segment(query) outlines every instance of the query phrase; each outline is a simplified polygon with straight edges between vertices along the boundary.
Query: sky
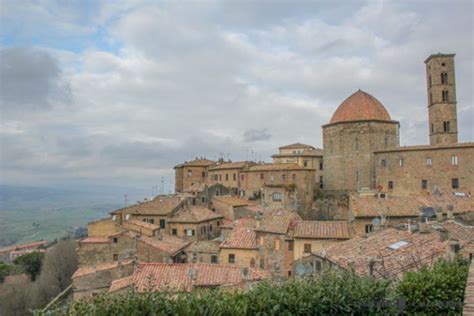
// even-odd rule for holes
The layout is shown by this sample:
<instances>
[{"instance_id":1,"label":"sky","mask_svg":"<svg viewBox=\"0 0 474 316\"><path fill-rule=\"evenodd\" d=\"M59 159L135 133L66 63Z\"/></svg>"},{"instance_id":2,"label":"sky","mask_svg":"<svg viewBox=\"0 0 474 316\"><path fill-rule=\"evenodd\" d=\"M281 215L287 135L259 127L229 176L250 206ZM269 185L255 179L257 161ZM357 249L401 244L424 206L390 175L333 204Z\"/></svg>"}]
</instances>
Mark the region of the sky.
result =
<instances>
[{"instance_id":1,"label":"sky","mask_svg":"<svg viewBox=\"0 0 474 316\"><path fill-rule=\"evenodd\" d=\"M0 115L1 184L14 185L81 187L96 185L147 188L158 186L158 191L170 191L174 181L173 165L198 157L269 161L279 146L299 142L322 147L322 125L328 122L340 103L359 88L368 92L383 103L393 118L401 123L401 145L428 144L427 99L424 60L432 53L455 53L459 141L474 140L473 79L473 2L469 0L443 1L264 1L100 1L0 0Z\"/></svg>"}]
</instances>

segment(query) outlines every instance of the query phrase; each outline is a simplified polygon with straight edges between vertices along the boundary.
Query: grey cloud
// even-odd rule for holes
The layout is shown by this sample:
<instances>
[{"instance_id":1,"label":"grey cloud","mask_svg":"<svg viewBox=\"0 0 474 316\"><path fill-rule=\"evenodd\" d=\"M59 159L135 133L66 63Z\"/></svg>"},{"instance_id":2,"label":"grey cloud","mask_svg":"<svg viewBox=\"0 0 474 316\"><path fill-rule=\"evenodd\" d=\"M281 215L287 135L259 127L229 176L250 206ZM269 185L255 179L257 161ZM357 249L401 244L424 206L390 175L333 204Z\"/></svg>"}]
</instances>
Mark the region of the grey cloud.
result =
<instances>
[{"instance_id":1,"label":"grey cloud","mask_svg":"<svg viewBox=\"0 0 474 316\"><path fill-rule=\"evenodd\" d=\"M25 48L5 48L0 51L0 104L3 109L24 111L33 110L37 110L51 107L55 102L59 102L63 103L69 101L71 92L68 85L61 76L61 70L56 60L47 52L35 49Z\"/></svg>"},{"instance_id":2,"label":"grey cloud","mask_svg":"<svg viewBox=\"0 0 474 316\"><path fill-rule=\"evenodd\" d=\"M263 141L271 139L272 135L268 132L267 128L264 128L259 130L257 129L250 129L244 132L243 134L243 138L245 142L250 142Z\"/></svg>"}]
</instances>

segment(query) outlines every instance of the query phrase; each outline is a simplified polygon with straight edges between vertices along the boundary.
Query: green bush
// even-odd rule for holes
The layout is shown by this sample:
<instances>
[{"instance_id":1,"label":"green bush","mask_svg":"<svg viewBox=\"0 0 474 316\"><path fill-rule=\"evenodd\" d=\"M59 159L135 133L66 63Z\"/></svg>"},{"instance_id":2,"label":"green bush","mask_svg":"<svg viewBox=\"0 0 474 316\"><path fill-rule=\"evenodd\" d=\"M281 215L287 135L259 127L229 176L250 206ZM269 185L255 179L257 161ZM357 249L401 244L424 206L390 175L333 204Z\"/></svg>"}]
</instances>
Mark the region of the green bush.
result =
<instances>
[{"instance_id":1,"label":"green bush","mask_svg":"<svg viewBox=\"0 0 474 316\"><path fill-rule=\"evenodd\" d=\"M45 256L45 252L32 252L18 257L14 260L14 264L22 267L23 271L31 277L31 281L35 281L36 278L39 274L41 270L43 260Z\"/></svg>"},{"instance_id":2,"label":"green bush","mask_svg":"<svg viewBox=\"0 0 474 316\"><path fill-rule=\"evenodd\" d=\"M461 259L453 262L438 262L432 270L424 269L418 272L409 273L398 284L387 280L378 280L368 277L360 278L349 272L330 273L317 280L291 280L284 282L263 282L246 292L232 292L217 290L198 290L191 293L151 292L140 294L133 291L117 295L102 294L88 299L84 299L62 308L53 311L47 315L200 315L357 315L418 314L438 315L443 314L459 314L462 308L463 293L467 275L467 263ZM454 308L446 308L448 302L462 303ZM406 302L405 310L399 302Z\"/></svg>"},{"instance_id":3,"label":"green bush","mask_svg":"<svg viewBox=\"0 0 474 316\"><path fill-rule=\"evenodd\" d=\"M6 264L5 263L0 261L0 283L3 283L6 276L8 276L10 272L10 266Z\"/></svg>"},{"instance_id":4,"label":"green bush","mask_svg":"<svg viewBox=\"0 0 474 316\"><path fill-rule=\"evenodd\" d=\"M462 313L463 300L469 266L468 262L462 258L458 258L452 262L446 261L438 261L431 270L424 267L418 271L406 273L397 287L397 294L404 299L406 306L405 312L410 315L417 314L432 315L436 314L449 315L454 315Z\"/></svg>"}]
</instances>

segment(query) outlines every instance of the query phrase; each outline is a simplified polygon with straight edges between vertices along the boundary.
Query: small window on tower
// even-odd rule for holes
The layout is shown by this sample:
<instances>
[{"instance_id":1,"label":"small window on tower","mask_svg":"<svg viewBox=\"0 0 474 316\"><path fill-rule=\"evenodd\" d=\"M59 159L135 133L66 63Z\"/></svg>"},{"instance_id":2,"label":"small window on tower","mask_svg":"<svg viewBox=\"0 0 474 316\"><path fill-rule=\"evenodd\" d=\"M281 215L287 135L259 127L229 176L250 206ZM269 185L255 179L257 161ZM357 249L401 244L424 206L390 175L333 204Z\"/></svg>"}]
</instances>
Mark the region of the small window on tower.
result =
<instances>
[{"instance_id":1,"label":"small window on tower","mask_svg":"<svg viewBox=\"0 0 474 316\"><path fill-rule=\"evenodd\" d=\"M457 178L453 178L452 181L452 189L459 189L459 179Z\"/></svg>"},{"instance_id":2,"label":"small window on tower","mask_svg":"<svg viewBox=\"0 0 474 316\"><path fill-rule=\"evenodd\" d=\"M441 84L445 84L449 83L447 81L447 73L443 72L442 74L441 72Z\"/></svg>"},{"instance_id":3,"label":"small window on tower","mask_svg":"<svg viewBox=\"0 0 474 316\"><path fill-rule=\"evenodd\" d=\"M391 190L393 189L394 185L393 186L393 181L388 181L388 189Z\"/></svg>"},{"instance_id":4,"label":"small window on tower","mask_svg":"<svg viewBox=\"0 0 474 316\"><path fill-rule=\"evenodd\" d=\"M434 133L434 125L432 122L431 127L431 133Z\"/></svg>"},{"instance_id":5,"label":"small window on tower","mask_svg":"<svg viewBox=\"0 0 474 316\"><path fill-rule=\"evenodd\" d=\"M427 157L426 160L426 165L431 166L432 164L432 158L431 157Z\"/></svg>"},{"instance_id":6,"label":"small window on tower","mask_svg":"<svg viewBox=\"0 0 474 316\"><path fill-rule=\"evenodd\" d=\"M449 101L449 97L448 92L447 90L443 90L442 93L442 100L443 102L447 102Z\"/></svg>"},{"instance_id":7,"label":"small window on tower","mask_svg":"<svg viewBox=\"0 0 474 316\"><path fill-rule=\"evenodd\" d=\"M427 190L428 186L428 181L424 179L421 181L421 185L423 190Z\"/></svg>"}]
</instances>

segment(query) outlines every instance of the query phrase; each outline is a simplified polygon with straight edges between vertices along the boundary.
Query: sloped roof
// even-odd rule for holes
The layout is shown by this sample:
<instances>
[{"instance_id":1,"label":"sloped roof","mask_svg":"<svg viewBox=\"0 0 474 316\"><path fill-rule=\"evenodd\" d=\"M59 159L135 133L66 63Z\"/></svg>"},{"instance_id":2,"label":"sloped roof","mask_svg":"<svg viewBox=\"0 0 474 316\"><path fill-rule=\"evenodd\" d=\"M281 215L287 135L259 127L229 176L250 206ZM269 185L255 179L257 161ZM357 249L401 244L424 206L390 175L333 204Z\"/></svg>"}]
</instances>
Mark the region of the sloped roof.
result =
<instances>
[{"instance_id":1,"label":"sloped roof","mask_svg":"<svg viewBox=\"0 0 474 316\"><path fill-rule=\"evenodd\" d=\"M225 195L220 195L222 196L217 196L213 197L213 200L216 200L222 203L224 203L235 207L242 206L253 205L258 204L258 203L237 197L233 196Z\"/></svg>"},{"instance_id":2,"label":"sloped roof","mask_svg":"<svg viewBox=\"0 0 474 316\"><path fill-rule=\"evenodd\" d=\"M299 143L294 143L292 144L291 144L279 147L279 149L296 149L305 148L314 149L316 148L310 145Z\"/></svg>"},{"instance_id":3,"label":"sloped roof","mask_svg":"<svg viewBox=\"0 0 474 316\"><path fill-rule=\"evenodd\" d=\"M249 161L241 161L237 162L226 162L218 164L209 168L209 171L223 170L230 169L241 169L247 166L256 164L255 162Z\"/></svg>"},{"instance_id":4,"label":"sloped roof","mask_svg":"<svg viewBox=\"0 0 474 316\"><path fill-rule=\"evenodd\" d=\"M285 157L322 157L323 155L323 149L317 148L313 148L315 149L304 149L302 152L294 154L293 153L289 153L283 154L285 153L280 153L272 155L272 158Z\"/></svg>"},{"instance_id":5,"label":"sloped roof","mask_svg":"<svg viewBox=\"0 0 474 316\"><path fill-rule=\"evenodd\" d=\"M207 167L214 164L215 162L211 160L205 159L196 159L194 160L185 162L181 164L176 165L174 168L187 167Z\"/></svg>"},{"instance_id":6,"label":"sloped roof","mask_svg":"<svg viewBox=\"0 0 474 316\"><path fill-rule=\"evenodd\" d=\"M125 213L141 215L169 215L176 207L180 205L183 201L178 195L170 195L166 196L157 196L150 201L145 202L133 205L120 209L111 212L111 214L120 213Z\"/></svg>"},{"instance_id":7,"label":"sloped roof","mask_svg":"<svg viewBox=\"0 0 474 316\"><path fill-rule=\"evenodd\" d=\"M159 237L153 237L141 236L140 241L172 256L173 256L190 244L192 242L182 240L182 239L166 234L162 233Z\"/></svg>"},{"instance_id":8,"label":"sloped roof","mask_svg":"<svg viewBox=\"0 0 474 316\"><path fill-rule=\"evenodd\" d=\"M128 224L137 226L141 228L152 230L159 230L160 228L160 226L140 220L134 219L133 218L123 222L125 227L127 223Z\"/></svg>"},{"instance_id":9,"label":"sloped roof","mask_svg":"<svg viewBox=\"0 0 474 316\"><path fill-rule=\"evenodd\" d=\"M72 279L100 272L117 268L121 265L129 265L133 263L133 260L127 260L125 261L118 262L120 261L118 261L102 263L94 266L87 266L79 267L74 273L71 278Z\"/></svg>"},{"instance_id":10,"label":"sloped roof","mask_svg":"<svg viewBox=\"0 0 474 316\"><path fill-rule=\"evenodd\" d=\"M378 278L383 277L398 277L408 270L414 269L425 264L429 266L436 262L437 258L444 257L449 254L449 240L441 241L439 234L427 233L421 234L389 228L376 232L366 238L360 237L356 237L323 250L317 253L318 256L325 258L342 268L349 270L353 269L358 275L362 276L369 275L369 263L373 261L373 276Z\"/></svg>"},{"instance_id":11,"label":"sloped roof","mask_svg":"<svg viewBox=\"0 0 474 316\"><path fill-rule=\"evenodd\" d=\"M448 231L448 237L454 239L460 240L468 242L474 241L474 226L470 226L462 224L452 220L448 221L446 221L441 224L442 228Z\"/></svg>"},{"instance_id":12,"label":"sloped roof","mask_svg":"<svg viewBox=\"0 0 474 316\"><path fill-rule=\"evenodd\" d=\"M354 236L354 232L352 226L346 221L301 221L296 223L294 234L294 238L302 238L325 239L349 239Z\"/></svg>"},{"instance_id":13,"label":"sloped roof","mask_svg":"<svg viewBox=\"0 0 474 316\"><path fill-rule=\"evenodd\" d=\"M138 292L143 292L148 290L157 291L165 290L184 291L190 291L195 287L239 286L243 284L243 279L241 273L240 267L233 265L205 264L204 263L188 264L175 263L171 264L161 263L140 263L139 267L135 271L131 278L129 277L114 281L109 289L109 293L130 286L135 286ZM253 271L253 269L249 269L249 280L259 280L265 277L263 274Z\"/></svg>"},{"instance_id":14,"label":"sloped roof","mask_svg":"<svg viewBox=\"0 0 474 316\"><path fill-rule=\"evenodd\" d=\"M242 172L263 171L282 171L303 170L313 170L311 169L305 168L297 164L289 163L262 163L264 164L260 164L253 166L252 166L246 169L242 170Z\"/></svg>"},{"instance_id":15,"label":"sloped roof","mask_svg":"<svg viewBox=\"0 0 474 316\"><path fill-rule=\"evenodd\" d=\"M110 241L108 237L88 237L79 241L80 244L96 244L105 243L109 243Z\"/></svg>"},{"instance_id":16,"label":"sloped roof","mask_svg":"<svg viewBox=\"0 0 474 316\"><path fill-rule=\"evenodd\" d=\"M185 250L186 251L202 253L218 253L219 251L219 247L220 243L219 241L211 240L199 240L201 241L196 241L190 244Z\"/></svg>"},{"instance_id":17,"label":"sloped roof","mask_svg":"<svg viewBox=\"0 0 474 316\"><path fill-rule=\"evenodd\" d=\"M229 234L220 245L220 248L245 249L257 249L257 240L255 230L249 227L237 226Z\"/></svg>"},{"instance_id":18,"label":"sloped roof","mask_svg":"<svg viewBox=\"0 0 474 316\"><path fill-rule=\"evenodd\" d=\"M10 252L11 251L24 249L31 248L36 248L42 246L46 246L48 243L48 241L37 241L39 242L35 242L26 244L22 244L0 248L0 253Z\"/></svg>"},{"instance_id":19,"label":"sloped roof","mask_svg":"<svg viewBox=\"0 0 474 316\"><path fill-rule=\"evenodd\" d=\"M255 230L259 232L264 232L280 234L286 234L290 225L290 224L294 224L299 221L301 221L301 217L297 213L285 210L271 210L264 213L263 218L258 222L259 224Z\"/></svg>"},{"instance_id":20,"label":"sloped roof","mask_svg":"<svg viewBox=\"0 0 474 316\"><path fill-rule=\"evenodd\" d=\"M223 216L212 211L204 207L195 205L197 206L188 206L184 208L177 211L168 221L174 223L178 222L183 223L198 223L212 220L216 219L223 218Z\"/></svg>"}]
</instances>

